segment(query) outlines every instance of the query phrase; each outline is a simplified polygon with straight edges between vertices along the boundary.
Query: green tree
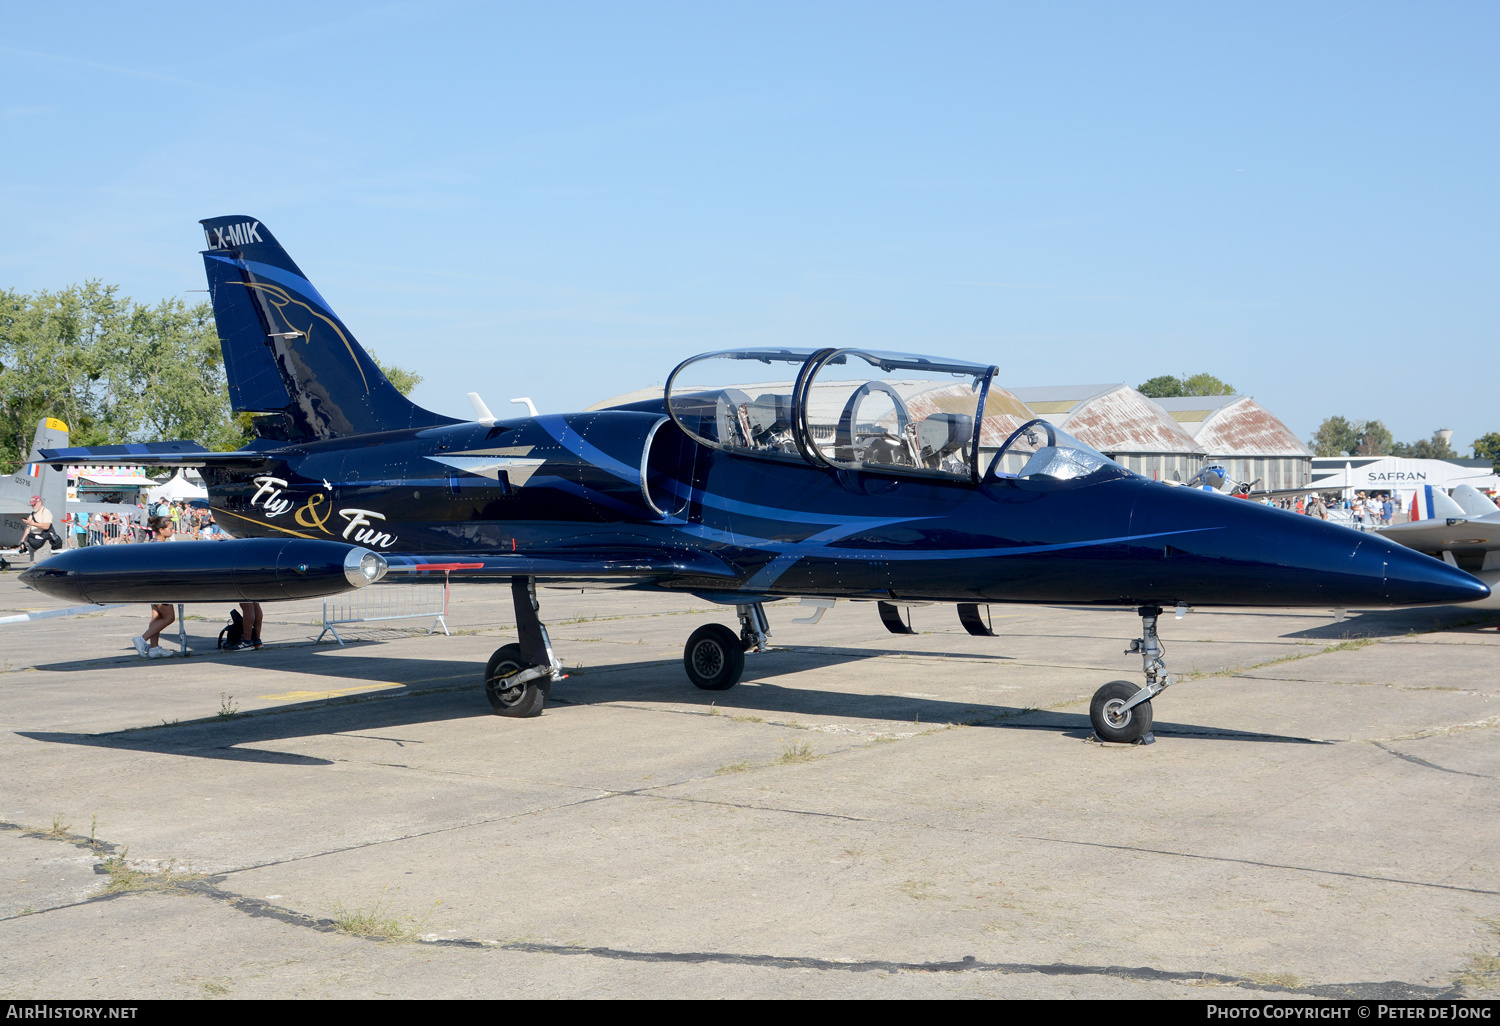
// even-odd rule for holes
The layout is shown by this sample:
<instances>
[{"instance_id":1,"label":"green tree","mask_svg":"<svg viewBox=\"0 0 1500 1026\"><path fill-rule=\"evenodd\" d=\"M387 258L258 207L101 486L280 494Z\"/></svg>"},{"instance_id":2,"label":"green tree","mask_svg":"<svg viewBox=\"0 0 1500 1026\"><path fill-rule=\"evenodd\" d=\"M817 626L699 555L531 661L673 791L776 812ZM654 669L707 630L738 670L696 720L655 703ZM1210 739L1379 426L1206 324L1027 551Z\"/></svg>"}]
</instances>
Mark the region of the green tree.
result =
<instances>
[{"instance_id":1,"label":"green tree","mask_svg":"<svg viewBox=\"0 0 1500 1026\"><path fill-rule=\"evenodd\" d=\"M1182 377L1165 375L1152 378L1138 386L1136 390L1150 398L1168 398L1186 396L1211 396L1236 394L1233 386L1210 374L1206 372Z\"/></svg>"},{"instance_id":2,"label":"green tree","mask_svg":"<svg viewBox=\"0 0 1500 1026\"><path fill-rule=\"evenodd\" d=\"M412 371L393 365L384 364L374 353L370 351L371 358L395 388L404 396L409 396L413 389L424 380L422 376Z\"/></svg>"},{"instance_id":3,"label":"green tree","mask_svg":"<svg viewBox=\"0 0 1500 1026\"><path fill-rule=\"evenodd\" d=\"M1380 420L1351 421L1341 416L1326 418L1309 443L1317 456L1375 456L1386 455L1393 444L1393 436Z\"/></svg>"},{"instance_id":4,"label":"green tree","mask_svg":"<svg viewBox=\"0 0 1500 1026\"><path fill-rule=\"evenodd\" d=\"M1163 375L1148 380L1137 387L1137 391L1150 398L1170 398L1184 395L1182 379L1169 375Z\"/></svg>"},{"instance_id":5,"label":"green tree","mask_svg":"<svg viewBox=\"0 0 1500 1026\"><path fill-rule=\"evenodd\" d=\"M1356 431L1359 437L1353 454L1361 456L1384 456L1394 441L1392 433L1378 420L1372 420L1355 425Z\"/></svg>"},{"instance_id":6,"label":"green tree","mask_svg":"<svg viewBox=\"0 0 1500 1026\"><path fill-rule=\"evenodd\" d=\"M1193 375L1183 379L1183 395L1192 396L1209 396L1232 395L1236 393L1233 386L1206 372Z\"/></svg>"},{"instance_id":7,"label":"green tree","mask_svg":"<svg viewBox=\"0 0 1500 1026\"><path fill-rule=\"evenodd\" d=\"M223 357L209 304L191 306L172 298L149 308L118 295L118 288L91 281L55 292L20 293L13 290L0 291L0 468L7 472L27 456L37 420L49 415L67 422L75 445L113 444L143 440L188 438L220 451L238 448L250 438L250 416L231 413ZM393 385L406 395L422 380L419 375L396 366L381 366Z\"/></svg>"},{"instance_id":8,"label":"green tree","mask_svg":"<svg viewBox=\"0 0 1500 1026\"><path fill-rule=\"evenodd\" d=\"M1500 473L1500 433L1491 432L1475 440L1472 447L1474 459L1490 459L1496 471Z\"/></svg>"},{"instance_id":9,"label":"green tree","mask_svg":"<svg viewBox=\"0 0 1500 1026\"><path fill-rule=\"evenodd\" d=\"M1411 443L1395 443L1390 447L1389 455L1405 458L1428 459L1457 458L1458 454L1446 439L1435 432L1431 438Z\"/></svg>"},{"instance_id":10,"label":"green tree","mask_svg":"<svg viewBox=\"0 0 1500 1026\"><path fill-rule=\"evenodd\" d=\"M1352 423L1342 416L1333 416L1324 420L1309 443L1316 455L1327 457L1351 454L1358 448L1360 434Z\"/></svg>"}]
</instances>

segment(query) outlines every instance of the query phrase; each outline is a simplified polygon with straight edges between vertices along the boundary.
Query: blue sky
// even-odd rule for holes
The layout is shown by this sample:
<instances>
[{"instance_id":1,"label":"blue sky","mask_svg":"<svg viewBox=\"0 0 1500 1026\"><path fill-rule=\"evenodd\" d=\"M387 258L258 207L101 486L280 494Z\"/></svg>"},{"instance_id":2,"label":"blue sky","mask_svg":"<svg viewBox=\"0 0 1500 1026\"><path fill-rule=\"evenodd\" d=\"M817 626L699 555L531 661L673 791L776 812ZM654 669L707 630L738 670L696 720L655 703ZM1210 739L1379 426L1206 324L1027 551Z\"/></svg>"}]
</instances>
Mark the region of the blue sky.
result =
<instances>
[{"instance_id":1,"label":"blue sky","mask_svg":"<svg viewBox=\"0 0 1500 1026\"><path fill-rule=\"evenodd\" d=\"M467 415L466 391L479 390L498 413L520 394L555 412L659 381L695 352L754 344L873 346L995 362L1010 386L1119 381L1206 369L1256 397L1306 439L1326 415L1382 418L1403 441L1449 426L1459 447L1500 426L1495 396L1500 7L1491 3L545 4L4 5L0 55L0 285L34 291L97 277L149 302L203 288L198 218L240 212L267 223L367 347L426 376L414 398L435 410Z\"/></svg>"}]
</instances>

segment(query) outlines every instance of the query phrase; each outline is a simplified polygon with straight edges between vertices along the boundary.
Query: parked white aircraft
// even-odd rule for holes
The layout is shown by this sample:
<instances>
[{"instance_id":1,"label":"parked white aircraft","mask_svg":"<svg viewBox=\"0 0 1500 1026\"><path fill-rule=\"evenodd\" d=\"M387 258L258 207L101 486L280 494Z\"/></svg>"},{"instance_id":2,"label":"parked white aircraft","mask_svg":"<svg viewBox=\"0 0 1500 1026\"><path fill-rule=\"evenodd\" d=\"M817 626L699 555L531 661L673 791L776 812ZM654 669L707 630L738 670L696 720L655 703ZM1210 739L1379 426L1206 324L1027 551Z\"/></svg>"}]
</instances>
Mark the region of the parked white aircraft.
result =
<instances>
[{"instance_id":1,"label":"parked white aircraft","mask_svg":"<svg viewBox=\"0 0 1500 1026\"><path fill-rule=\"evenodd\" d=\"M1451 497L1440 488L1425 486L1418 490L1413 500L1411 522L1380 529L1379 533L1406 546L1436 557L1473 574L1494 588L1500 584L1500 508L1483 493L1467 484L1459 484ZM1479 608L1500 609L1500 596L1493 594L1488 598L1471 604Z\"/></svg>"}]
</instances>

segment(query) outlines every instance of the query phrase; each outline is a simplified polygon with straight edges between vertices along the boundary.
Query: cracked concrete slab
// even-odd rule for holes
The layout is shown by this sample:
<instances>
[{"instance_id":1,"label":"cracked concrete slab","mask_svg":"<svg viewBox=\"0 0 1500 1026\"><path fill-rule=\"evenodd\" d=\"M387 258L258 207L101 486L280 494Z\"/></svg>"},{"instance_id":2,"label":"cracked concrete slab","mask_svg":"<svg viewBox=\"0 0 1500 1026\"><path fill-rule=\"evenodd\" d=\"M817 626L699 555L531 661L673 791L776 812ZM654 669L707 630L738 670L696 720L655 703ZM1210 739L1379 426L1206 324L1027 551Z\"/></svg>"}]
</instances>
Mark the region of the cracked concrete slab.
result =
<instances>
[{"instance_id":1,"label":"cracked concrete slab","mask_svg":"<svg viewBox=\"0 0 1500 1026\"><path fill-rule=\"evenodd\" d=\"M478 686L478 666L514 633L505 589L456 590L448 638L373 626L347 647L311 646L317 602L268 607L268 649L144 663L125 652L142 611L129 608L8 629L0 685L0 755L7 767L0 831L0 994L7 996L694 996L1455 996L1492 986L1500 901L1495 691L1485 658L1495 643L1464 609L1332 615L1310 610L1198 611L1163 626L1170 665L1193 674L1156 701L1157 744L1132 748L1091 744L1086 705L1099 683L1140 673L1123 648L1138 626L1130 611L996 607L998 638L970 638L945 606L916 609L917 636L887 635L869 604L840 604L815 628L791 626L796 606L770 607L776 652L748 657L745 682L728 692L696 692L681 672L681 643L696 625L733 616L684 597L544 590L542 604L570 676L540 719L494 718ZM114 894L99 869L111 851L138 874ZM192 645L207 653L221 610L190 624ZM36 604L9 576L0 578L0 607ZM346 936L346 930L380 922L404 942ZM1420 667L1452 688L1406 686ZM56 815L74 836L44 838ZM96 817L100 848L78 833Z\"/></svg>"}]
</instances>

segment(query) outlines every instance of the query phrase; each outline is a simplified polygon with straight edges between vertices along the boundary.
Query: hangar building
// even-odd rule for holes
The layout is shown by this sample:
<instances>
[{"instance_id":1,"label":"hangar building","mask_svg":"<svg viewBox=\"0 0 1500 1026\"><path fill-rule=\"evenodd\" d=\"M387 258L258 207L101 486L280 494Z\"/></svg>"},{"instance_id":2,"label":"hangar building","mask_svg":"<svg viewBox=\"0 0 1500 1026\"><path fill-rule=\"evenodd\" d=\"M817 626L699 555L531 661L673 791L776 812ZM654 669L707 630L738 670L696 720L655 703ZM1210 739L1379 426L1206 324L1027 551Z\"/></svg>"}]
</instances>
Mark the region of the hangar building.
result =
<instances>
[{"instance_id":1,"label":"hangar building","mask_svg":"<svg viewBox=\"0 0 1500 1026\"><path fill-rule=\"evenodd\" d=\"M1122 383L1067 386L1051 386L1010 389L1032 412L1132 470L1150 479L1186 482L1205 466L1205 450L1190 434L1156 403Z\"/></svg>"},{"instance_id":2,"label":"hangar building","mask_svg":"<svg viewBox=\"0 0 1500 1026\"><path fill-rule=\"evenodd\" d=\"M1286 425L1248 396L1222 395L1154 399L1155 404L1167 412L1205 451L1208 463L1223 466L1235 482L1259 481L1256 490L1295 489L1310 485L1312 452Z\"/></svg>"}]
</instances>

